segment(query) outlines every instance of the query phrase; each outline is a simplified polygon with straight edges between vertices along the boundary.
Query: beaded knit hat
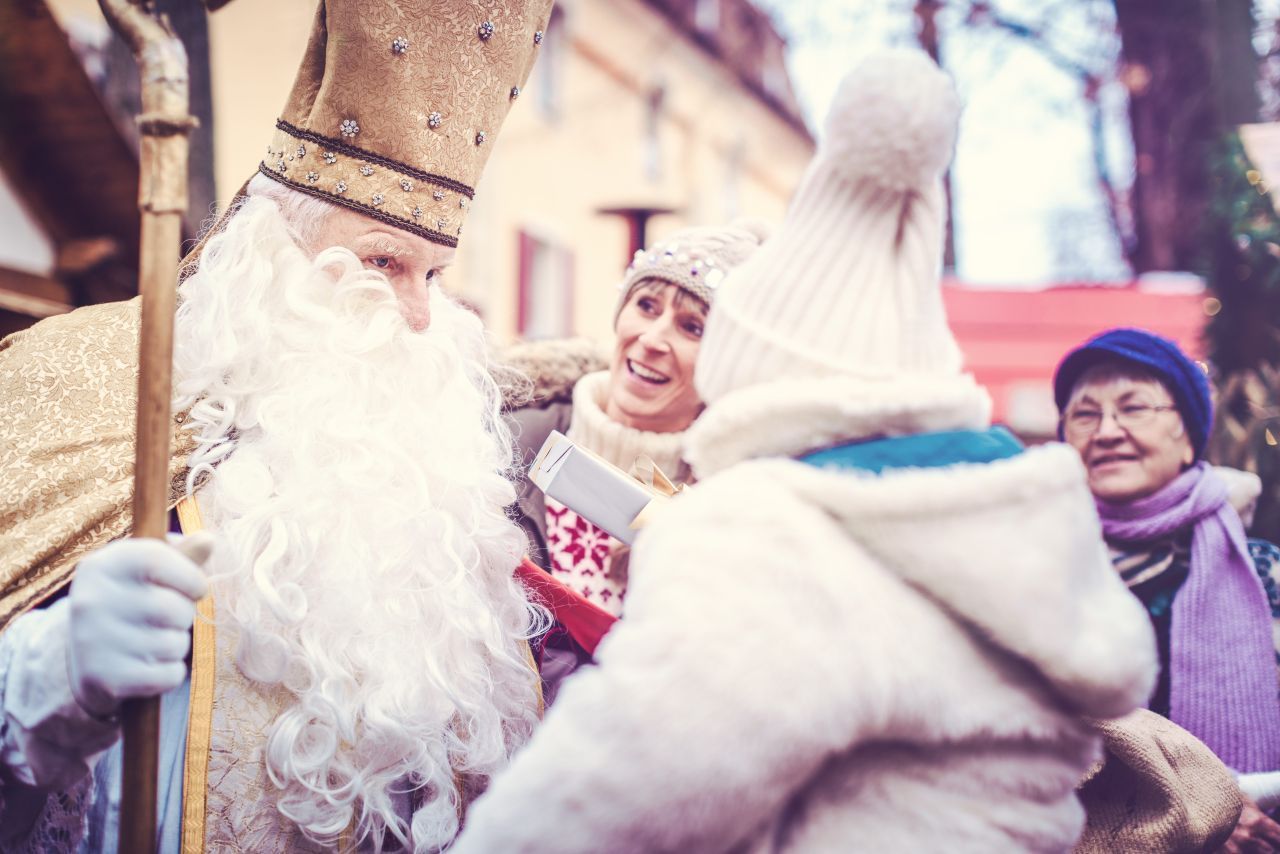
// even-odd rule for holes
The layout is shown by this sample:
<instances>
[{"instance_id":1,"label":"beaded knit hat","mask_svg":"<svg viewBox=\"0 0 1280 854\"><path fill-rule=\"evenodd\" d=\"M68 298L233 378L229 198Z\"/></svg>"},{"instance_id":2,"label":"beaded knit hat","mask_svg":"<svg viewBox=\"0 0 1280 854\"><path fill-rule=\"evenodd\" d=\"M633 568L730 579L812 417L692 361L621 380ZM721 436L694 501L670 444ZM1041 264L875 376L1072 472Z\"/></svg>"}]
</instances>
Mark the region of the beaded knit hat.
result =
<instances>
[{"instance_id":1,"label":"beaded knit hat","mask_svg":"<svg viewBox=\"0 0 1280 854\"><path fill-rule=\"evenodd\" d=\"M553 0L322 0L298 76L259 171L283 184L447 246L456 246L477 182L503 120L526 82L547 25Z\"/></svg>"},{"instance_id":2,"label":"beaded knit hat","mask_svg":"<svg viewBox=\"0 0 1280 854\"><path fill-rule=\"evenodd\" d=\"M743 218L722 227L693 227L680 230L648 248L636 251L632 262L618 286L619 298L615 312L615 321L636 287L645 281L657 280L676 285L710 306L720 284L728 273L751 256L756 251L767 236L769 228L763 221Z\"/></svg>"}]
</instances>

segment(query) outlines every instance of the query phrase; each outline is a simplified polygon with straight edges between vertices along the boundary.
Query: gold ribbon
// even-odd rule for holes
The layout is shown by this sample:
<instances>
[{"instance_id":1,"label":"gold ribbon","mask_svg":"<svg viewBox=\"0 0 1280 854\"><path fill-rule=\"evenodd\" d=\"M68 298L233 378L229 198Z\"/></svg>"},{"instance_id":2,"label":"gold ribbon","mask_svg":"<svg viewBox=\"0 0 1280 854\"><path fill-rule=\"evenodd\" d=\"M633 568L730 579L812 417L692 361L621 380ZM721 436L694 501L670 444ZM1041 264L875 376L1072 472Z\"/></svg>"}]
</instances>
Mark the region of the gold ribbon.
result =
<instances>
[{"instance_id":1,"label":"gold ribbon","mask_svg":"<svg viewBox=\"0 0 1280 854\"><path fill-rule=\"evenodd\" d=\"M630 529L638 531L651 521L652 514L685 488L685 484L676 482L669 478L648 455L639 455L627 471L627 475L642 484L652 495L651 499L630 523ZM627 583L629 568L630 546L619 542L611 552L606 576L622 586Z\"/></svg>"},{"instance_id":2,"label":"gold ribbon","mask_svg":"<svg viewBox=\"0 0 1280 854\"><path fill-rule=\"evenodd\" d=\"M209 755L212 739L212 725L216 670L216 639L214 603L211 593L197 603L197 618L193 626L192 657L187 747L184 766L183 815L181 854L201 854L205 851ZM175 506L182 533L188 535L205 529L199 507L194 497L186 496ZM340 836L339 850L346 851L354 850L355 817ZM466 806L464 801L466 790L462 776L455 768L454 778L459 797L458 804L459 820L464 817ZM528 642L523 640L521 644L527 664L536 676L538 669ZM545 710L541 681L535 678L536 701L539 719Z\"/></svg>"},{"instance_id":3,"label":"gold ribbon","mask_svg":"<svg viewBox=\"0 0 1280 854\"><path fill-rule=\"evenodd\" d=\"M631 529L638 531L650 521L653 512L684 489L685 484L673 482L656 464L648 455L639 455L626 473L647 488L653 496L650 501L637 515L630 524Z\"/></svg>"},{"instance_id":4,"label":"gold ribbon","mask_svg":"<svg viewBox=\"0 0 1280 854\"><path fill-rule=\"evenodd\" d=\"M212 724L216 669L216 641L214 604L211 592L197 603L197 617L193 626L190 701L186 754L184 766L183 816L181 854L201 854L204 850L209 757L212 735ZM200 509L194 498L187 495L177 504L176 509L183 535L189 535L204 529Z\"/></svg>"}]
</instances>

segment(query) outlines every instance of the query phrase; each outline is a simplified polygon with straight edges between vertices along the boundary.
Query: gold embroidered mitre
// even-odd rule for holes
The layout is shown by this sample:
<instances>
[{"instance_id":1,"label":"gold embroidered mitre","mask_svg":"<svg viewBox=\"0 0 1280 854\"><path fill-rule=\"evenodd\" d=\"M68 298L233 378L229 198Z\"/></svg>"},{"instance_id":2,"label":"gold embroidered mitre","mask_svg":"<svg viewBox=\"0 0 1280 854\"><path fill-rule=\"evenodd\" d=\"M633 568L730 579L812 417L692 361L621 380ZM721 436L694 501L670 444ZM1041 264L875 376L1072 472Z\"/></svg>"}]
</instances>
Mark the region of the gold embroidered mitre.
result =
<instances>
[{"instance_id":1,"label":"gold embroidered mitre","mask_svg":"<svg viewBox=\"0 0 1280 854\"><path fill-rule=\"evenodd\" d=\"M302 65L260 171L270 178L444 245L456 246L475 187L501 124L524 85L541 44L552 0L399 0L322 0Z\"/></svg>"}]
</instances>

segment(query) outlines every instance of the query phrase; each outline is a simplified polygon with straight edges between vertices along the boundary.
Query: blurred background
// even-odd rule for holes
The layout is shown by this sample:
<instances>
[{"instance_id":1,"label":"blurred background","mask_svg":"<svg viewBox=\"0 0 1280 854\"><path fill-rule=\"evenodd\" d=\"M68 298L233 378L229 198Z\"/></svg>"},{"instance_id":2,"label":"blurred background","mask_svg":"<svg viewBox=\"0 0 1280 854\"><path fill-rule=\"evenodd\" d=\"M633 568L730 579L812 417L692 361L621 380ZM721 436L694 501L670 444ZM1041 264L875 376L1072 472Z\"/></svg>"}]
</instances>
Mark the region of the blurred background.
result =
<instances>
[{"instance_id":1,"label":"blurred background","mask_svg":"<svg viewBox=\"0 0 1280 854\"><path fill-rule=\"evenodd\" d=\"M503 129L480 186L449 287L477 310L499 340L608 336L617 283L634 249L684 225L722 223L742 214L777 221L822 135L823 112L843 71L870 49L884 44L919 45L955 76L965 104L956 159L948 179L951 213L944 298L969 367L991 390L998 419L1032 442L1052 437L1057 423L1048 381L1065 350L1107 326L1140 325L1174 338L1209 369L1220 399L1212 459L1260 473L1267 484L1254 533L1280 539L1280 217L1271 188L1280 171L1280 0L559 0L533 76ZM0 0L0 336L72 307L136 295L138 79L130 53L109 31L94 0ZM315 0L236 0L209 14L200 0L157 0L184 38L192 61L192 105L202 124L193 140L190 239L255 170L296 71L316 6Z\"/></svg>"}]
</instances>

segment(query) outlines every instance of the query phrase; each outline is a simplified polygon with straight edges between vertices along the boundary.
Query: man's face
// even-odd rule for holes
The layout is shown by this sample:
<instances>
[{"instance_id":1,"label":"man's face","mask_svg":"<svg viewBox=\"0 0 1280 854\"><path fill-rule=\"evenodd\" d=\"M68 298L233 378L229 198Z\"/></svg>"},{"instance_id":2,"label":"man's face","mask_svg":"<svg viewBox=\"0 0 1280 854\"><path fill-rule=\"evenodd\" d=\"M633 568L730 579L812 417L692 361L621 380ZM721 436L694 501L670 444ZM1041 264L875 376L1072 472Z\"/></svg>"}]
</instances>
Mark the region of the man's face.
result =
<instances>
[{"instance_id":1,"label":"man's face","mask_svg":"<svg viewBox=\"0 0 1280 854\"><path fill-rule=\"evenodd\" d=\"M387 277L398 300L401 315L414 332L424 332L430 324L429 289L443 270L453 262L456 250L372 219L349 209L338 207L327 218L312 248L315 253L334 246L346 248L355 254L367 268L378 270Z\"/></svg>"}]
</instances>

